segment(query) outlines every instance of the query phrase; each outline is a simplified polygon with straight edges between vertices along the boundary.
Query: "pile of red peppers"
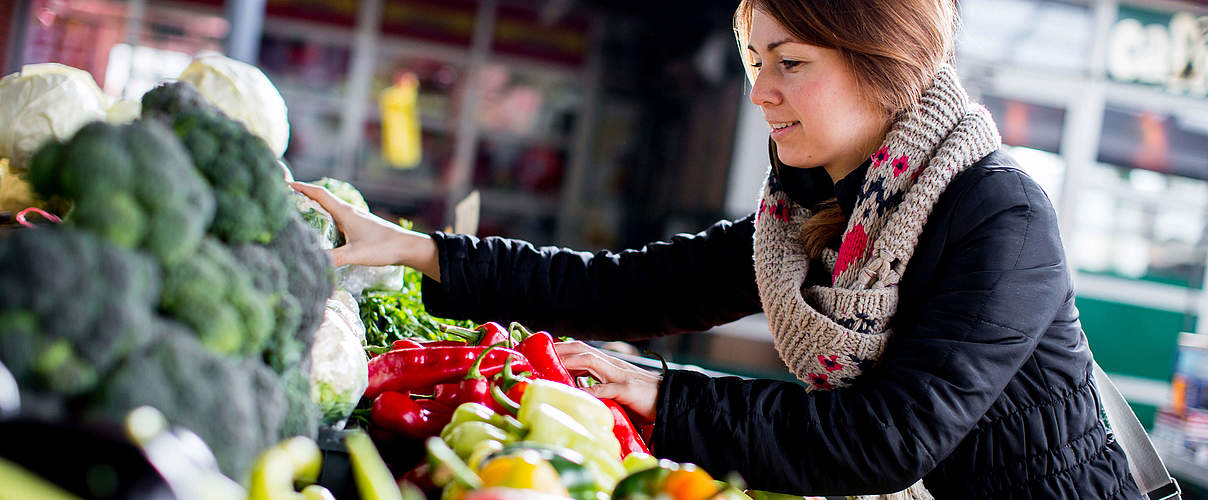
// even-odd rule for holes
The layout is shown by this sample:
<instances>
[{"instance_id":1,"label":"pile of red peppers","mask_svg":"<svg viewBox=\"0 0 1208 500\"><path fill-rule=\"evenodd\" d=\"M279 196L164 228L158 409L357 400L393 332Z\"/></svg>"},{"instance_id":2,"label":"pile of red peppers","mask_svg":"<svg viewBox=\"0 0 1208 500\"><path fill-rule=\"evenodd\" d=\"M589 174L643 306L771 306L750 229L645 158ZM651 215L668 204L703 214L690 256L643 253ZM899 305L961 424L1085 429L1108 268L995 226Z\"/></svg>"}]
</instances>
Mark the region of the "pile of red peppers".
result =
<instances>
[{"instance_id":1,"label":"pile of red peppers","mask_svg":"<svg viewBox=\"0 0 1208 500\"><path fill-rule=\"evenodd\" d=\"M506 329L498 323L489 322L472 331L466 330L463 334L480 337L476 343L452 341L420 342L409 340L397 340L390 350L371 359L368 364L369 382L365 397L373 400L370 419L377 430L414 439L438 436L458 406L464 403L480 403L502 414L506 411L500 400L519 401L526 386L525 379L529 377L557 382L574 387L579 387L555 352L553 335L543 331L532 333L516 322ZM633 452L650 453L624 408L613 400L601 400L612 410L615 436L621 445L621 459ZM505 393L507 398L493 397L493 392Z\"/></svg>"}]
</instances>

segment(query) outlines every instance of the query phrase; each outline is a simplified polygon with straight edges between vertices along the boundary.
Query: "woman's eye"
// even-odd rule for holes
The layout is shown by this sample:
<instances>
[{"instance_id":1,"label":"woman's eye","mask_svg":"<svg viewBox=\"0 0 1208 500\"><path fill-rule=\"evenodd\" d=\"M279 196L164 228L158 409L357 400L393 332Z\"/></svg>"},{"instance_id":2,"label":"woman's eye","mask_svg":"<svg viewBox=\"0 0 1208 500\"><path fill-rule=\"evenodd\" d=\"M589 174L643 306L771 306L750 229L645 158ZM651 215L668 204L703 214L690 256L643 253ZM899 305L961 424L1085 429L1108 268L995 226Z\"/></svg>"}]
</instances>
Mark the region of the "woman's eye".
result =
<instances>
[{"instance_id":1,"label":"woman's eye","mask_svg":"<svg viewBox=\"0 0 1208 500\"><path fill-rule=\"evenodd\" d=\"M792 69L804 63L800 61L788 60L781 60L780 63L785 69Z\"/></svg>"},{"instance_id":2,"label":"woman's eye","mask_svg":"<svg viewBox=\"0 0 1208 500\"><path fill-rule=\"evenodd\" d=\"M758 69L762 67L762 63L760 62L754 62L748 65L750 66L750 67Z\"/></svg>"}]
</instances>

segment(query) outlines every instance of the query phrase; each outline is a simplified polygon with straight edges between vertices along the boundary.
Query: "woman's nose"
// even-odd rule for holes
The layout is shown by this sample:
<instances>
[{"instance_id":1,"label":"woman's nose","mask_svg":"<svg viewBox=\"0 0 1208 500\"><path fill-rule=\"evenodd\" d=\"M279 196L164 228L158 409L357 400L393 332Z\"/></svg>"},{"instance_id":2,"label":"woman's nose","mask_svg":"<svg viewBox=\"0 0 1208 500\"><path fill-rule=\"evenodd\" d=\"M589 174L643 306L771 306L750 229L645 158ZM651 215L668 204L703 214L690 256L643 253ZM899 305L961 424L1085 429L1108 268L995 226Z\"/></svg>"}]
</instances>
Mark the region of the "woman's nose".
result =
<instances>
[{"instance_id":1,"label":"woman's nose","mask_svg":"<svg viewBox=\"0 0 1208 500\"><path fill-rule=\"evenodd\" d=\"M772 105L779 104L781 100L781 94L772 82L772 76L767 72L760 71L756 76L751 89L749 97L752 103L758 106Z\"/></svg>"}]
</instances>

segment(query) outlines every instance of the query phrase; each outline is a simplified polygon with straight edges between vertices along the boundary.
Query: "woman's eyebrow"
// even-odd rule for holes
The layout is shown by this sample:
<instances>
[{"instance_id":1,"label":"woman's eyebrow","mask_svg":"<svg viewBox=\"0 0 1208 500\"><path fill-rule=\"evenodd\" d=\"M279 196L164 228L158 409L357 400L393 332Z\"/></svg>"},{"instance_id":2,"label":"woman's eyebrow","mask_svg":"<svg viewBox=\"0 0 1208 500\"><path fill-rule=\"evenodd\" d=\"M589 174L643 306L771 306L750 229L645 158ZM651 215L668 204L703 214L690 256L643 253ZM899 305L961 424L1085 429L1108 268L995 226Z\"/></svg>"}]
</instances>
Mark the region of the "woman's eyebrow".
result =
<instances>
[{"instance_id":1,"label":"woman's eyebrow","mask_svg":"<svg viewBox=\"0 0 1208 500\"><path fill-rule=\"evenodd\" d=\"M793 42L794 40L790 38L786 38L781 40L773 42L768 44L766 50L771 51L777 47L783 44ZM756 48L753 45L749 44L747 45L748 50L754 52L758 52Z\"/></svg>"}]
</instances>

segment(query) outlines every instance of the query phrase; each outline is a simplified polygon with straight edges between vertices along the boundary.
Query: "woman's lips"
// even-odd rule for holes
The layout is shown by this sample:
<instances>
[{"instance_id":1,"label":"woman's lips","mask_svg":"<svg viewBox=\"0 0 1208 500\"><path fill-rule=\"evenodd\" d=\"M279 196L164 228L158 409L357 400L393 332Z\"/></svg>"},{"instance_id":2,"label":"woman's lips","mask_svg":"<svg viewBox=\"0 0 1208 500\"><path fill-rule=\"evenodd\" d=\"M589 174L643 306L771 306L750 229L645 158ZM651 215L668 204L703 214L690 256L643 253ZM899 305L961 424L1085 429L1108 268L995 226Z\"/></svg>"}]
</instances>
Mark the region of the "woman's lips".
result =
<instances>
[{"instance_id":1,"label":"woman's lips","mask_svg":"<svg viewBox=\"0 0 1208 500\"><path fill-rule=\"evenodd\" d=\"M771 130L771 137L775 140L785 136L797 130L800 126L800 122L794 122L793 124L779 129L773 128Z\"/></svg>"}]
</instances>

